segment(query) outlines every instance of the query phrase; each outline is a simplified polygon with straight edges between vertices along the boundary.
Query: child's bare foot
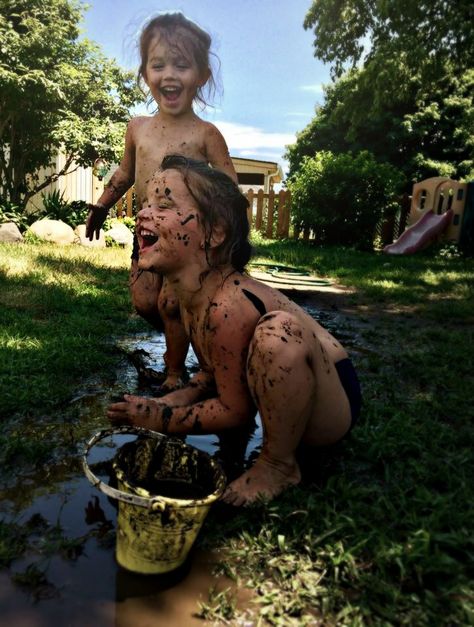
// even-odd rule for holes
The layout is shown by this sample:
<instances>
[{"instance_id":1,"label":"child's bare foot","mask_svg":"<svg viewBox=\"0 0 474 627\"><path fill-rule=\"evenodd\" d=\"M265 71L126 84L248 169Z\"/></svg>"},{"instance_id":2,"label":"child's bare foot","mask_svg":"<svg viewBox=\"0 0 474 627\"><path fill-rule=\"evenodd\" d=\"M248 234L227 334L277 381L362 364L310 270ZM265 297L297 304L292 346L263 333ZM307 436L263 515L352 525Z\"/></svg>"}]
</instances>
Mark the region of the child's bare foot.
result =
<instances>
[{"instance_id":1,"label":"child's bare foot","mask_svg":"<svg viewBox=\"0 0 474 627\"><path fill-rule=\"evenodd\" d=\"M277 462L268 459L261 454L253 466L247 471L228 485L221 499L229 504L236 506L244 506L249 505L261 499L266 500L271 500L282 492L287 488L300 482L301 478L300 470L296 461L289 463L279 461Z\"/></svg>"}]
</instances>

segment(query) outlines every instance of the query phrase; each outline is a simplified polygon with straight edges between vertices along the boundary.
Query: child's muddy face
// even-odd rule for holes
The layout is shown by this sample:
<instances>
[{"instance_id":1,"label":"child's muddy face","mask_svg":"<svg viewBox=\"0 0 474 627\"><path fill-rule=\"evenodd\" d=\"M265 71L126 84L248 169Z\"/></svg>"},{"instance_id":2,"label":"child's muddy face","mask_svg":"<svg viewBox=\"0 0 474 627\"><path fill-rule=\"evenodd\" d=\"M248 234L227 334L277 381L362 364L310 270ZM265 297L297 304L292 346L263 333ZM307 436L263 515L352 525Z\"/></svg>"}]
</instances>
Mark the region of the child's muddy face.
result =
<instances>
[{"instance_id":1,"label":"child's muddy face","mask_svg":"<svg viewBox=\"0 0 474 627\"><path fill-rule=\"evenodd\" d=\"M208 74L201 75L195 60L184 55L178 42L171 46L156 35L150 42L147 53L148 57L145 80L155 101L158 105L160 112L173 117L191 113L193 101L199 88L204 85L208 78Z\"/></svg>"},{"instance_id":2,"label":"child's muddy face","mask_svg":"<svg viewBox=\"0 0 474 627\"><path fill-rule=\"evenodd\" d=\"M203 240L204 236L200 223L198 207L189 192L180 173L175 170L167 170L154 175L147 185L147 200L137 217L137 225L136 229L140 252L139 265L140 269L155 270L165 274L177 270L185 266L202 251L200 244Z\"/></svg>"}]
</instances>

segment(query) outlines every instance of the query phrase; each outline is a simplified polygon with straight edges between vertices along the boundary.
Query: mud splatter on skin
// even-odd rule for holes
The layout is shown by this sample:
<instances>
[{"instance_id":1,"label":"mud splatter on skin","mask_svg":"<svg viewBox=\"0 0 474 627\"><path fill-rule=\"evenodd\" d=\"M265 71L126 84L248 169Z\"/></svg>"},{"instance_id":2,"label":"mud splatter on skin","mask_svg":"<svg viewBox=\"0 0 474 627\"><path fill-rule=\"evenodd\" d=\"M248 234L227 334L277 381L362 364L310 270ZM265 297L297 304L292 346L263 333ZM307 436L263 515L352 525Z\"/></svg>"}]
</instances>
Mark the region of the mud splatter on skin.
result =
<instances>
[{"instance_id":1,"label":"mud splatter on skin","mask_svg":"<svg viewBox=\"0 0 474 627\"><path fill-rule=\"evenodd\" d=\"M330 374L330 363L328 357L324 348L321 344L320 347L327 375L328 374Z\"/></svg>"},{"instance_id":2,"label":"mud splatter on skin","mask_svg":"<svg viewBox=\"0 0 474 627\"><path fill-rule=\"evenodd\" d=\"M194 214L190 214L186 219L180 222L181 225L183 226L188 222L196 217Z\"/></svg>"},{"instance_id":3,"label":"mud splatter on skin","mask_svg":"<svg viewBox=\"0 0 474 627\"><path fill-rule=\"evenodd\" d=\"M168 434L169 424L173 415L173 411L171 407L167 406L163 409L162 414L162 426L161 428L164 434Z\"/></svg>"},{"instance_id":4,"label":"mud splatter on skin","mask_svg":"<svg viewBox=\"0 0 474 627\"><path fill-rule=\"evenodd\" d=\"M262 317L263 316L267 313L267 312L264 304L259 297L242 287L242 291L246 297L250 300Z\"/></svg>"},{"instance_id":5,"label":"mud splatter on skin","mask_svg":"<svg viewBox=\"0 0 474 627\"><path fill-rule=\"evenodd\" d=\"M115 184L114 181L114 177L112 177L112 178L106 186L107 188L111 189L115 193L121 196L127 191L128 187L129 186L125 183L121 183Z\"/></svg>"},{"instance_id":6,"label":"mud splatter on skin","mask_svg":"<svg viewBox=\"0 0 474 627\"><path fill-rule=\"evenodd\" d=\"M164 191L165 195L168 197L170 196L171 192L171 191L167 186Z\"/></svg>"}]
</instances>

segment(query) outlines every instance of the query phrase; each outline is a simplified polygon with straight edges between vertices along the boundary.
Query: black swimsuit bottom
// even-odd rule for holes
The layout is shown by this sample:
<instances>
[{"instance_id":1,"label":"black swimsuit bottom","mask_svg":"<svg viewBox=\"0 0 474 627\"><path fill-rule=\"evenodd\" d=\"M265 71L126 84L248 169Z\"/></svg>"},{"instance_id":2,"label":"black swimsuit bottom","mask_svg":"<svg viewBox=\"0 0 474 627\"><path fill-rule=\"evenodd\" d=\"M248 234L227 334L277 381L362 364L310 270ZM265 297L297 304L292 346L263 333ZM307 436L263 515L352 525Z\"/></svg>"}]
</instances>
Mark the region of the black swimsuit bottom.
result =
<instances>
[{"instance_id":1,"label":"black swimsuit bottom","mask_svg":"<svg viewBox=\"0 0 474 627\"><path fill-rule=\"evenodd\" d=\"M362 400L361 390L359 380L355 369L352 362L349 358L345 358L335 363L335 367L338 373L339 378L348 398L351 411L351 423L350 430L354 427L360 415Z\"/></svg>"},{"instance_id":2,"label":"black swimsuit bottom","mask_svg":"<svg viewBox=\"0 0 474 627\"><path fill-rule=\"evenodd\" d=\"M349 358L344 358L335 364L338 375L349 401L351 412L351 422L350 431L356 423L360 415L362 400L360 385L358 377L352 362ZM251 292L242 288L243 293L253 304L262 316L266 314L266 309L261 299Z\"/></svg>"}]
</instances>

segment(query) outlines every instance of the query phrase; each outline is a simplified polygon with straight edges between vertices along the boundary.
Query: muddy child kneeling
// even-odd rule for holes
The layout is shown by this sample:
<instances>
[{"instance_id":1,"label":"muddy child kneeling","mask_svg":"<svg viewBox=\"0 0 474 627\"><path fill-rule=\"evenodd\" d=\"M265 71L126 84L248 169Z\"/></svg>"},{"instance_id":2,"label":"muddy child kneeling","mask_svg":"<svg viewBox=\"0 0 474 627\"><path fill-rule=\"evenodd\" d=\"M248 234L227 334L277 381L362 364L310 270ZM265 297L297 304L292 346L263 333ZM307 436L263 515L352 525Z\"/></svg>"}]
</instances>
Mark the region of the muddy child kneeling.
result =
<instances>
[{"instance_id":1,"label":"muddy child kneeling","mask_svg":"<svg viewBox=\"0 0 474 627\"><path fill-rule=\"evenodd\" d=\"M172 155L166 157L148 184L146 203L138 214L139 268L163 274L173 284L180 304L182 318L200 365L200 370L185 387L157 399L125 395L124 400L109 406L108 415L112 423L136 425L169 434L216 433L252 422L258 409L263 423L263 444L261 452L252 467L228 485L222 500L235 505L249 504L261 497L271 499L302 478L294 452L300 443L316 447L335 443L349 431L358 417L360 406L360 391L356 373L343 346L326 330L294 303L276 290L249 277L243 270L250 257L247 200L227 175L201 162Z\"/></svg>"}]
</instances>

